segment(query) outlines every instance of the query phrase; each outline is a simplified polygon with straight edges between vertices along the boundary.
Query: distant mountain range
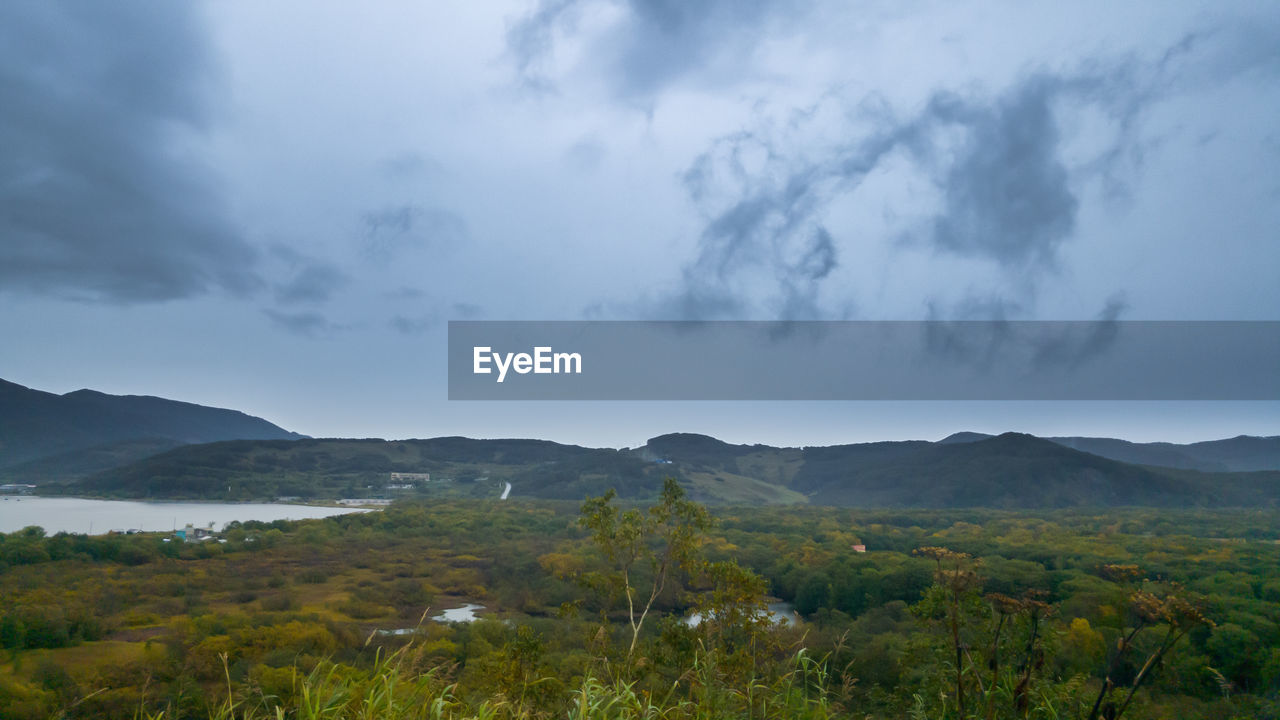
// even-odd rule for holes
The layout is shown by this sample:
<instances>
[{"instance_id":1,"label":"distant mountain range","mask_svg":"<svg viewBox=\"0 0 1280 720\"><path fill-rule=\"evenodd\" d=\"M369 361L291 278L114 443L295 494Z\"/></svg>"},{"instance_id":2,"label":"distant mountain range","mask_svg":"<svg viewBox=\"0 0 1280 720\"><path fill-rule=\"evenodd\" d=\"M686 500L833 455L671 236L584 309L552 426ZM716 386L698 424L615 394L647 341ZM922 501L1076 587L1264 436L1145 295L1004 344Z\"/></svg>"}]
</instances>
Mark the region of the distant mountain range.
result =
<instances>
[{"instance_id":1,"label":"distant mountain range","mask_svg":"<svg viewBox=\"0 0 1280 720\"><path fill-rule=\"evenodd\" d=\"M615 487L623 497L646 498L656 492L667 474L681 479L694 498L709 502L746 504L815 504L868 507L904 507L1275 506L1280 504L1280 437L1242 437L1181 445L1078 437L1041 438L1017 433L990 435L962 431L939 441L876 442L822 447L737 446L703 435L677 433L655 437L638 449L596 449L536 440L479 440L457 437L397 441L306 438L244 413L149 397L115 396L84 390L59 396L0 381L0 480L60 486L62 492L157 498L251 499L284 495L321 498L383 492L392 472L432 473L435 489L444 478L476 495L484 481L512 482L512 496L579 500Z\"/></svg>"},{"instance_id":2,"label":"distant mountain range","mask_svg":"<svg viewBox=\"0 0 1280 720\"><path fill-rule=\"evenodd\" d=\"M52 476L70 478L136 460L182 445L233 439L297 439L305 436L285 430L265 420L233 410L214 408L148 396L118 396L85 389L59 395L0 380L0 473L5 477L30 474L45 480Z\"/></svg>"},{"instance_id":3,"label":"distant mountain range","mask_svg":"<svg viewBox=\"0 0 1280 720\"><path fill-rule=\"evenodd\" d=\"M1093 506L1219 506L1274 505L1280 502L1280 471L1214 472L1132 464L1068 447L1059 442L1018 433L989 436L969 433L936 442L916 441L866 443L825 447L777 448L760 445L730 445L705 436L680 434L662 436L648 441L644 451L667 460L694 479L711 475L725 482L742 475L781 485L813 504L866 507L1006 507L1011 508ZM1247 444L1250 462L1262 462L1258 446L1270 448L1271 468L1280 457L1280 438L1274 437ZM1238 447L1237 439L1224 441L1227 448ZM1243 463L1222 450L1219 455Z\"/></svg>"},{"instance_id":4,"label":"distant mountain range","mask_svg":"<svg viewBox=\"0 0 1280 720\"><path fill-rule=\"evenodd\" d=\"M249 499L284 495L317 498L379 495L388 491L392 473L430 473L432 480L419 484L418 491L484 496L483 488L512 483L511 496L574 500L616 489L623 498L652 498L666 475L677 477L697 501L727 504L813 504L859 507L965 507L1032 508L1137 506L1162 507L1272 507L1280 505L1280 471L1214 472L1129 464L1074 449L1030 435L1009 433L968 442L889 442L798 448L727 444L708 436L679 434L659 436L638 449L594 449L545 441L448 438L403 441L328 439L285 441L236 441L181 446L124 466L97 472L66 488L66 492L156 498Z\"/></svg>"},{"instance_id":5,"label":"distant mountain range","mask_svg":"<svg viewBox=\"0 0 1280 720\"><path fill-rule=\"evenodd\" d=\"M1162 442L1136 443L1118 439L1083 437L1049 437L1045 439L1066 447L1123 462L1164 467L1208 471L1241 471L1280 470L1280 436L1264 437L1239 436L1228 439L1182 444ZM993 436L975 432L960 432L943 439L940 443L962 443L986 439Z\"/></svg>"}]
</instances>

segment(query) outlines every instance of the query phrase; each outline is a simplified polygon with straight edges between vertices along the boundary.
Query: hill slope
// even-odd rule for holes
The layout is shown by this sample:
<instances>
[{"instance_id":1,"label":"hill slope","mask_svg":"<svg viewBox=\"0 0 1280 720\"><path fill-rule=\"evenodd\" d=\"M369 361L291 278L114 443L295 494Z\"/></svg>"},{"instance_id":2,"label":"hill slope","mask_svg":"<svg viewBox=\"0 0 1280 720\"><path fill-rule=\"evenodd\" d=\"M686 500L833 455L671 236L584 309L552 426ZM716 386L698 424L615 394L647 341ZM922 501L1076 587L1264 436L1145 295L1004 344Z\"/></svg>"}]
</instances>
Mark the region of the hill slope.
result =
<instances>
[{"instance_id":1,"label":"hill slope","mask_svg":"<svg viewBox=\"0 0 1280 720\"><path fill-rule=\"evenodd\" d=\"M157 445L204 443L232 439L297 439L303 436L285 430L267 421L241 412L146 396L116 396L90 390L80 390L62 395L45 392L0 380L0 468L8 468L39 459L61 456L60 467L94 467L94 459L73 457L79 451L92 450L100 460L113 455L123 457L125 461L137 459L127 446L113 453L107 446L132 443L136 452L139 443Z\"/></svg>"}]
</instances>

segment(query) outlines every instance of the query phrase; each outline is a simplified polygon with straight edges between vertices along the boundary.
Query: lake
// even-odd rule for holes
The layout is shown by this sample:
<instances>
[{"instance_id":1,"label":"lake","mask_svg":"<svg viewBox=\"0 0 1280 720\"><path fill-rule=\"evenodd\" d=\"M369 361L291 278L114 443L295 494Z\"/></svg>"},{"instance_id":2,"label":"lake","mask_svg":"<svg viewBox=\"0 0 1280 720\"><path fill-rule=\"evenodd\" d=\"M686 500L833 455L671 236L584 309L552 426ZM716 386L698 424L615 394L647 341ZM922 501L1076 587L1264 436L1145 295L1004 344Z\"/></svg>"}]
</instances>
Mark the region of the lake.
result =
<instances>
[{"instance_id":1,"label":"lake","mask_svg":"<svg viewBox=\"0 0 1280 720\"><path fill-rule=\"evenodd\" d=\"M281 519L293 520L326 517L367 510L357 508L312 506L274 503L208 503L176 502L172 503L123 501L76 498L20 496L0 496L0 532L10 533L31 525L39 525L50 535L59 532L101 534L114 530L170 531L191 524L198 527L208 527L211 522L220 531L228 522L253 520L268 522Z\"/></svg>"}]
</instances>

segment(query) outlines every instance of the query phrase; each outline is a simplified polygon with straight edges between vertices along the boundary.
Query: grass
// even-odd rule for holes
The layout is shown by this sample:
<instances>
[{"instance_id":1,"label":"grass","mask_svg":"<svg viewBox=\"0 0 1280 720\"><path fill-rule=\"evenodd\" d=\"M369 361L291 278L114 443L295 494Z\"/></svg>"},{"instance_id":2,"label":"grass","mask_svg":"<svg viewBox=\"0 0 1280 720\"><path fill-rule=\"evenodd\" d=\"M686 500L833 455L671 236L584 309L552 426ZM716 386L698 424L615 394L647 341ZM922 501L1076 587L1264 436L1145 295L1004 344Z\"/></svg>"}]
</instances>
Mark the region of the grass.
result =
<instances>
[{"instance_id":1,"label":"grass","mask_svg":"<svg viewBox=\"0 0 1280 720\"><path fill-rule=\"evenodd\" d=\"M685 475L692 494L698 497L704 497L711 501L732 505L750 505L754 504L785 505L806 504L809 498L800 493L785 487L753 478L722 471L702 471L685 469Z\"/></svg>"},{"instance_id":2,"label":"grass","mask_svg":"<svg viewBox=\"0 0 1280 720\"><path fill-rule=\"evenodd\" d=\"M416 647L411 644L378 659L369 671L324 661L307 675L288 668L288 691L276 695L261 688L235 687L224 655L225 686L208 715L211 720L376 720L531 720L548 716L546 710L527 705L521 697L494 696L469 701L456 695L456 687L436 667L418 671ZM719 681L715 660L704 656L665 692L651 693L636 690L636 684L621 679L607 680L589 674L571 686L551 716L577 720L718 720L722 718L759 718L763 720L828 720L842 713L825 686L828 679L826 661L800 651L793 657L789 671L771 682L750 677L743 687L730 687ZM152 712L139 707L135 720L169 720L176 716L166 709Z\"/></svg>"},{"instance_id":3,"label":"grass","mask_svg":"<svg viewBox=\"0 0 1280 720\"><path fill-rule=\"evenodd\" d=\"M99 668L119 667L162 656L165 650L156 644L149 648L147 642L135 642L108 640L83 643L72 647L28 650L20 654L17 668L12 659L0 666L0 672L7 676L30 680L33 672L46 659L52 661L75 677L86 677Z\"/></svg>"}]
</instances>

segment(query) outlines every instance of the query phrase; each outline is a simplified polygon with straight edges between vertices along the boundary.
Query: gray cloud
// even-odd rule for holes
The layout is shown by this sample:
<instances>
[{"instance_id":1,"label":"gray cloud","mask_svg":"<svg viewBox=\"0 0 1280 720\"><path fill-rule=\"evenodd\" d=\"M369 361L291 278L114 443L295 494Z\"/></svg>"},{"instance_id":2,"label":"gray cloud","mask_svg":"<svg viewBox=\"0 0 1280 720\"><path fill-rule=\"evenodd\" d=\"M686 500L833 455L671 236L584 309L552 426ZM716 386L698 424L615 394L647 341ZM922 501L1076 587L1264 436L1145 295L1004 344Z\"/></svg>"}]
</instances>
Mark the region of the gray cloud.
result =
<instances>
[{"instance_id":1,"label":"gray cloud","mask_svg":"<svg viewBox=\"0 0 1280 720\"><path fill-rule=\"evenodd\" d=\"M327 337L348 329L346 325L335 323L318 313L314 312L285 312L267 308L262 311L276 327L291 333L312 338Z\"/></svg>"},{"instance_id":2,"label":"gray cloud","mask_svg":"<svg viewBox=\"0 0 1280 720\"><path fill-rule=\"evenodd\" d=\"M549 89L549 83L539 70L540 63L553 49L553 34L557 27L574 17L573 11L580 0L542 0L534 10L509 28L506 37L508 49L516 63L518 74L527 86L536 89Z\"/></svg>"},{"instance_id":3,"label":"gray cloud","mask_svg":"<svg viewBox=\"0 0 1280 720\"><path fill-rule=\"evenodd\" d=\"M281 304L305 303L316 303L328 301L335 290L347 283L347 276L331 264L313 263L303 267L287 281L275 287L275 297Z\"/></svg>"},{"instance_id":4,"label":"gray cloud","mask_svg":"<svg viewBox=\"0 0 1280 720\"><path fill-rule=\"evenodd\" d=\"M451 319L476 319L483 316L484 312L483 308L479 305L473 303L461 302L455 302L450 305L451 315Z\"/></svg>"},{"instance_id":5,"label":"gray cloud","mask_svg":"<svg viewBox=\"0 0 1280 720\"><path fill-rule=\"evenodd\" d=\"M626 0L626 19L598 40L592 54L610 75L613 86L621 96L650 97L667 85L714 63L726 54L739 61L729 64L741 71L741 60L751 55L759 39L764 37L776 20L793 19L805 12L808 3L779 3L768 0L702 0L694 3L677 0ZM542 0L533 11L512 25L507 34L507 45L523 81L531 88L546 90L553 87L553 81L540 71L543 61L553 52L556 32L572 32L583 9L598 0Z\"/></svg>"},{"instance_id":6,"label":"gray cloud","mask_svg":"<svg viewBox=\"0 0 1280 720\"><path fill-rule=\"evenodd\" d=\"M278 273L288 278L273 285L273 291L276 301L282 304L317 303L327 302L335 292L348 284L350 279L346 274L330 263L311 257L283 244L275 244L270 249L270 255L284 267Z\"/></svg>"},{"instance_id":7,"label":"gray cloud","mask_svg":"<svg viewBox=\"0 0 1280 720\"><path fill-rule=\"evenodd\" d=\"M1080 328L1041 338L1036 346L1032 361L1034 366L1040 368L1064 365L1071 367L1076 367L1114 345L1119 333L1119 321L1127 307L1122 295L1115 295L1109 299L1094 321Z\"/></svg>"},{"instance_id":8,"label":"gray cloud","mask_svg":"<svg viewBox=\"0 0 1280 720\"><path fill-rule=\"evenodd\" d=\"M820 307L818 295L821 283L838 266L837 251L832 236L824 227L819 226L814 229L806 245L802 246L799 256L793 261L783 263L781 283L782 301L775 315L779 318L789 320L807 320L836 319Z\"/></svg>"},{"instance_id":9,"label":"gray cloud","mask_svg":"<svg viewBox=\"0 0 1280 720\"><path fill-rule=\"evenodd\" d=\"M0 6L0 93L5 107L0 116L0 290L114 302L143 302L185 297L217 288L237 293L249 292L262 284L253 268L258 255L238 234L220 203L220 188L211 173L189 153L187 140L209 127L213 69L200 18L188 3L120 2L108 6L95 3L5 3Z\"/></svg>"},{"instance_id":10,"label":"gray cloud","mask_svg":"<svg viewBox=\"0 0 1280 720\"><path fill-rule=\"evenodd\" d=\"M442 172L442 168L438 162L431 158L415 151L407 150L384 159L379 164L379 170L385 179L397 181L415 179Z\"/></svg>"},{"instance_id":11,"label":"gray cloud","mask_svg":"<svg viewBox=\"0 0 1280 720\"><path fill-rule=\"evenodd\" d=\"M815 151L803 143L761 132L738 132L719 141L693 163L683 178L691 199L709 211L695 259L684 269L682 286L662 310L686 318L728 317L752 305L746 298L764 298L771 315L783 319L831 318L831 309L817 307L819 288L828 283L849 230L828 225L827 213L835 202L853 199L868 175L903 157L940 189L941 207L908 242L923 243L939 252L991 261L1020 282L1034 284L1035 275L1055 269L1060 246L1072 236L1079 206L1072 170L1063 158L1061 133L1054 112L1060 103L1095 107L1111 117L1118 130L1100 154L1114 165L1132 138L1133 117L1141 109L1132 75L1123 66L1070 76L1041 73L1028 76L994 99L936 92L920 112L901 120L885 114L864 98L854 106L852 125L870 126L839 145ZM796 114L800 134L815 110ZM1021 304L1001 301L1006 308Z\"/></svg>"},{"instance_id":12,"label":"gray cloud","mask_svg":"<svg viewBox=\"0 0 1280 720\"><path fill-rule=\"evenodd\" d=\"M1060 135L1053 114L1052 102L1072 84L1044 75L1031 78L991 107L977 107L956 97L937 97L930 105L931 116L925 122L958 125L967 130L968 141L943 178L945 206L934 222L932 240L938 247L958 254L985 257L1009 266L1052 265L1059 245L1073 232L1079 202L1069 185L1069 173L1059 156Z\"/></svg>"},{"instance_id":13,"label":"gray cloud","mask_svg":"<svg viewBox=\"0 0 1280 720\"><path fill-rule=\"evenodd\" d=\"M360 219L364 252L370 257L381 260L386 260L409 248L423 247L429 243L446 246L468 238L468 229L464 220L457 214L444 209L425 207L415 204L399 204L364 213Z\"/></svg>"},{"instance_id":14,"label":"gray cloud","mask_svg":"<svg viewBox=\"0 0 1280 720\"><path fill-rule=\"evenodd\" d=\"M565 153L566 163L575 170L583 172L588 172L597 170L608 153L601 142L589 139L583 139L571 145Z\"/></svg>"},{"instance_id":15,"label":"gray cloud","mask_svg":"<svg viewBox=\"0 0 1280 720\"><path fill-rule=\"evenodd\" d=\"M398 332L402 334L409 335L419 334L439 324L439 318L433 315L427 315L412 317L401 315L396 315L389 322L390 326Z\"/></svg>"},{"instance_id":16,"label":"gray cloud","mask_svg":"<svg viewBox=\"0 0 1280 720\"><path fill-rule=\"evenodd\" d=\"M422 298L426 296L426 292L420 288L408 286L402 286L383 294L386 298L397 301L404 300L414 300Z\"/></svg>"},{"instance_id":17,"label":"gray cloud","mask_svg":"<svg viewBox=\"0 0 1280 720\"><path fill-rule=\"evenodd\" d=\"M942 320L932 316L923 326L925 352L949 365L964 366L985 371L1006 371L1015 366L1029 373L1061 367L1076 368L1114 347L1121 330L1120 318L1127 307L1123 297L1116 295L1108 299L1104 307L1091 322L1019 322L1006 318L1007 306L1001 301L969 308L973 315L960 320Z\"/></svg>"},{"instance_id":18,"label":"gray cloud","mask_svg":"<svg viewBox=\"0 0 1280 720\"><path fill-rule=\"evenodd\" d=\"M464 320L475 319L483 315L482 307L474 304L462 302L451 303L445 308L414 316L394 315L388 324L399 333L407 335L416 335L436 327L449 320Z\"/></svg>"}]
</instances>

